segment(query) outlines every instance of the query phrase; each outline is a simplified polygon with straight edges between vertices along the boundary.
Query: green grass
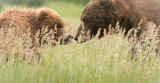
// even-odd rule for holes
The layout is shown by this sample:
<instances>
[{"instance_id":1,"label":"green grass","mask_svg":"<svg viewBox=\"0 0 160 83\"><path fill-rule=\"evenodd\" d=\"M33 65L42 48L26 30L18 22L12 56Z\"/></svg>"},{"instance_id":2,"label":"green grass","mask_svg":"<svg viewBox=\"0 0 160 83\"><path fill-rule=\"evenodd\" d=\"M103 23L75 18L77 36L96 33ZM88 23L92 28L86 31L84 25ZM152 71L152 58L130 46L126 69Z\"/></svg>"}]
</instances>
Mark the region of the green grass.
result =
<instances>
[{"instance_id":1,"label":"green grass","mask_svg":"<svg viewBox=\"0 0 160 83\"><path fill-rule=\"evenodd\" d=\"M82 12L85 7L83 6L77 5L72 3L58 2L54 2L56 1L52 2L47 2L43 5L46 7L49 7L53 9L58 12L58 13L64 17L70 17L79 18L81 16Z\"/></svg>"},{"instance_id":2,"label":"green grass","mask_svg":"<svg viewBox=\"0 0 160 83\"><path fill-rule=\"evenodd\" d=\"M160 64L156 61L159 61L159 59L155 59L155 57L153 57L149 60L145 60L141 57L140 57L136 60L131 61L127 55L128 51L128 43L123 39L119 38L116 36L110 36L105 39L99 40L95 39L82 44L78 44L74 43L67 45L63 45L53 48L47 48L41 49L41 52L44 57L44 59L40 61L39 65L35 63L29 64L27 62L21 61L18 58L15 63L11 60L7 63L1 63L0 66L0 82L3 83L158 83L160 82L159 77L160 79Z\"/></svg>"}]
</instances>

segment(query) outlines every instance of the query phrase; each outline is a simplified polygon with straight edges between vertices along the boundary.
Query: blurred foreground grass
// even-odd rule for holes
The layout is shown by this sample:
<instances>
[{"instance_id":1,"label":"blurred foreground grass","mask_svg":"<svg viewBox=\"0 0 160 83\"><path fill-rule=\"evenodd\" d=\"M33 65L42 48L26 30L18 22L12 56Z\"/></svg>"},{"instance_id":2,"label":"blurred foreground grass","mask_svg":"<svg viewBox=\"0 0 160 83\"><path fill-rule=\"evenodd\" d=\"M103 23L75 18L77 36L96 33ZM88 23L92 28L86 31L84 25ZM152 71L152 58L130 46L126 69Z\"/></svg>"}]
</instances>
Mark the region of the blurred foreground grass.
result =
<instances>
[{"instance_id":1,"label":"blurred foreground grass","mask_svg":"<svg viewBox=\"0 0 160 83\"><path fill-rule=\"evenodd\" d=\"M94 39L85 43L81 44L73 43L68 45L64 45L58 46L54 48L44 48L40 49L41 54L45 57L41 60L38 65L35 60L35 63L29 64L25 61L21 61L20 57L15 60L13 59L15 58L10 59L8 63L1 62L0 67L0 82L3 83L159 83L160 81L160 67L159 60L160 59L155 56L154 56L149 59L146 57L141 56L136 59L131 61L130 57L126 54L128 54L128 48L129 50L128 43L125 39L115 36L108 36L107 38L99 40Z\"/></svg>"}]
</instances>

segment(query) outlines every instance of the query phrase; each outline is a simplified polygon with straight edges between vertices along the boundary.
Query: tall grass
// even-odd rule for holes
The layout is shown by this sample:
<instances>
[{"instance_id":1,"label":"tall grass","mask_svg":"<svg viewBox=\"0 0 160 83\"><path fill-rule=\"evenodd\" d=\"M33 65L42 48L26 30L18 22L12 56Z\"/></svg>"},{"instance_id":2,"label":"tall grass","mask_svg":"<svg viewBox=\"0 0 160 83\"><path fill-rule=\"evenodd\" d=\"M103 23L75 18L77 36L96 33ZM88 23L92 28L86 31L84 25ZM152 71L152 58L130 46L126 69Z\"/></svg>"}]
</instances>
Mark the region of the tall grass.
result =
<instances>
[{"instance_id":1,"label":"tall grass","mask_svg":"<svg viewBox=\"0 0 160 83\"><path fill-rule=\"evenodd\" d=\"M55 47L50 46L50 45L38 47L34 50L21 50L17 53L13 50L10 49L16 47L20 49L22 48L24 49L29 48L22 46L27 44L21 44L19 40L14 40L20 43L20 45L15 45L9 48L1 48L1 56L9 56L6 63L6 57L1 57L0 70L0 82L3 83L45 83L100 83L156 83L160 82L159 77L160 79L160 66L159 62L160 60L159 56L153 55L155 56L150 56L150 54L143 56L139 54L140 50L142 54L149 53L143 49L140 49L135 48L138 52L136 52L138 57L134 59L131 58L130 48L132 44L128 42L128 39L124 37L122 32L118 32L118 34L107 35L105 38L99 39L95 38L91 40L88 40L86 43L78 44L73 39L71 44L65 45L59 45ZM27 59L23 59L23 54L29 58ZM143 47L143 45L137 43L139 46L139 48ZM150 26L154 29L153 27L154 23L148 26ZM4 45L10 45L10 43L6 44ZM152 50L149 52L153 52Z\"/></svg>"}]
</instances>

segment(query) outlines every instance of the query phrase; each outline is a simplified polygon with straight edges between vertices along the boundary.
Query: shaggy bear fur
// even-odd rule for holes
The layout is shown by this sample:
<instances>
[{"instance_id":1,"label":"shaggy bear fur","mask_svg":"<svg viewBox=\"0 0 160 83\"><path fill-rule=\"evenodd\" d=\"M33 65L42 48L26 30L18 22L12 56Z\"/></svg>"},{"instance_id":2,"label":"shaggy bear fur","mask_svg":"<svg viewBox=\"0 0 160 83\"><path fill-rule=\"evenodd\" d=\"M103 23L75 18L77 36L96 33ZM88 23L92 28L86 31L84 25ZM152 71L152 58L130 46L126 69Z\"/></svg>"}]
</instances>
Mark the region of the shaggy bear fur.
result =
<instances>
[{"instance_id":1,"label":"shaggy bear fur","mask_svg":"<svg viewBox=\"0 0 160 83\"><path fill-rule=\"evenodd\" d=\"M19 32L26 33L29 28L30 28L32 36L34 36L36 32L36 31L40 30L40 32L43 27L45 28L48 27L50 31L52 28L54 31L55 24L57 27L57 34L56 32L55 37L60 37L65 31L65 22L63 18L54 11L48 8L32 9L26 9L12 8L14 9L9 9L4 12L0 15L0 28L4 28L7 31L8 28L15 28L17 31L19 31L15 33L19 33L18 32L21 31Z\"/></svg>"},{"instance_id":2,"label":"shaggy bear fur","mask_svg":"<svg viewBox=\"0 0 160 83\"><path fill-rule=\"evenodd\" d=\"M143 22L141 26L142 28L140 31L141 34L141 31L145 30L145 27L148 22L152 21L158 25L160 24L160 0L91 0L86 7L83 12L81 18L82 23L81 24L77 31L75 40L76 39L77 40L82 31L83 30L85 34L89 31L90 31L90 36L94 37L97 33L98 29L102 28L101 31L101 33L99 37L102 37L103 35L103 29L104 27L107 31L108 33L108 27L110 23L113 27L115 27L116 23L119 22L120 26L124 28L125 28L126 32L125 35L131 28L135 27L133 28L137 27L141 19L143 19Z\"/></svg>"}]
</instances>

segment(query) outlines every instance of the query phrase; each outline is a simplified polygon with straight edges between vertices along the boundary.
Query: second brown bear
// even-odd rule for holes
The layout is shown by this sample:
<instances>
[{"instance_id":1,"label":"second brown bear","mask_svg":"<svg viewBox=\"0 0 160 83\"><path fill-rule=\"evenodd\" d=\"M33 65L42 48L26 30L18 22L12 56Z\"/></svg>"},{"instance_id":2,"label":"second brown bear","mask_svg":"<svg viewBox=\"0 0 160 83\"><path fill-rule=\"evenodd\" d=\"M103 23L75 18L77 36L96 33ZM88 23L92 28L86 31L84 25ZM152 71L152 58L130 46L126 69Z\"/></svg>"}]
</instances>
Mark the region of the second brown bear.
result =
<instances>
[{"instance_id":1,"label":"second brown bear","mask_svg":"<svg viewBox=\"0 0 160 83\"><path fill-rule=\"evenodd\" d=\"M58 14L54 11L48 8L32 9L28 9L12 8L14 9L9 9L2 13L2 15L0 15L0 28L2 28L6 30L10 28L14 28L18 31L23 32L21 33L26 33L29 28L30 28L30 30L33 37L37 31L42 29L43 27L45 27L43 28L48 27L49 31L50 29L54 30L56 25L57 31L55 35L55 37L59 37L62 36L62 35L65 31L65 22L63 18Z\"/></svg>"},{"instance_id":2,"label":"second brown bear","mask_svg":"<svg viewBox=\"0 0 160 83\"><path fill-rule=\"evenodd\" d=\"M103 35L103 29L106 29L107 33L109 30L109 24L111 24L114 28L117 22L119 22L120 26L122 26L126 31L125 35L132 27L136 28L141 19L143 19L142 28L142 30L140 30L138 34L142 33L141 32L141 31L145 30L146 26L147 23L151 21L152 21L158 25L160 24L160 1L158 0L91 0L86 7L83 12L81 16L81 24L77 31L75 40L78 40L78 38L83 30L85 36L89 30L90 33L89 36L94 37L97 33L97 32L101 27L101 33L99 37L101 38Z\"/></svg>"}]
</instances>

